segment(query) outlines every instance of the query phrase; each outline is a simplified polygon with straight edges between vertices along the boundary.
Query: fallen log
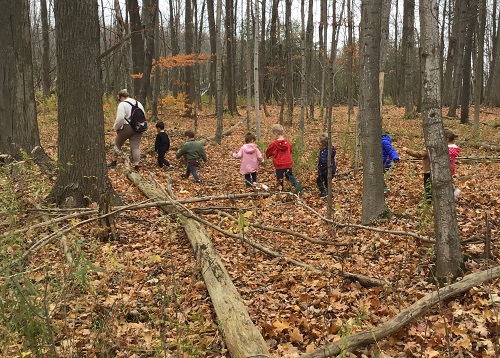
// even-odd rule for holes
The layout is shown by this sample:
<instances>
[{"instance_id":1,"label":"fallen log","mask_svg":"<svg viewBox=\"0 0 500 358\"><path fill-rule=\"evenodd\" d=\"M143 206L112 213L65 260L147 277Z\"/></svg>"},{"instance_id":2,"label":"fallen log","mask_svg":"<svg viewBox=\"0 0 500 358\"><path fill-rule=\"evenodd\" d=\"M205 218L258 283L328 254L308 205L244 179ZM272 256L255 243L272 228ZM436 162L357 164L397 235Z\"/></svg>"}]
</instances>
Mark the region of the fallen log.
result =
<instances>
[{"instance_id":1,"label":"fallen log","mask_svg":"<svg viewBox=\"0 0 500 358\"><path fill-rule=\"evenodd\" d=\"M402 311L396 316L375 327L366 330L338 340L332 343L318 348L300 356L306 358L323 358L335 356L345 352L349 352L373 343L396 332L415 319L439 302L442 302L452 297L465 292L477 285L500 277L500 266L465 276L462 280L442 288L427 295L422 298L409 307Z\"/></svg>"},{"instance_id":2,"label":"fallen log","mask_svg":"<svg viewBox=\"0 0 500 358\"><path fill-rule=\"evenodd\" d=\"M232 282L216 251L211 242L205 229L196 221L180 213L172 211L172 205L162 205L162 209L170 214L175 213L183 226L192 246L215 311L218 319L218 325L230 354L232 358L264 357L270 357L268 347L258 328L252 322L242 299ZM127 176L145 196L154 200L169 200L166 194L157 189L154 185L148 184L138 173L128 170Z\"/></svg>"}]
</instances>

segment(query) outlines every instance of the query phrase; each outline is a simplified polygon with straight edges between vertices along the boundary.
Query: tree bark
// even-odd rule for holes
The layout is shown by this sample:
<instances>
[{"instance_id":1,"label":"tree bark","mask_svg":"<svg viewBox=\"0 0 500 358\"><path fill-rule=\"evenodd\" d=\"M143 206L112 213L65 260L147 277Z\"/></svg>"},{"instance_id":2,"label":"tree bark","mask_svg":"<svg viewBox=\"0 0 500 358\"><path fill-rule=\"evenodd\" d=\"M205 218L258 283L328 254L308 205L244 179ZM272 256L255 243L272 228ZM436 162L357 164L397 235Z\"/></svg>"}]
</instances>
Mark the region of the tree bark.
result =
<instances>
[{"instance_id":1,"label":"tree bark","mask_svg":"<svg viewBox=\"0 0 500 358\"><path fill-rule=\"evenodd\" d=\"M379 78L379 87L381 118L382 116L382 112L384 93L385 72L385 68L387 57L388 50L389 32L389 28L391 5L391 0L383 0L382 4L381 19L381 34L380 55ZM351 70L352 68L352 53L350 58L351 64ZM352 33L349 33L350 37L352 43ZM352 111L352 103L348 110ZM348 14L350 20L351 14ZM350 13L350 5L348 10ZM352 78L352 74L348 77ZM351 31L353 29L349 28Z\"/></svg>"},{"instance_id":2,"label":"tree bark","mask_svg":"<svg viewBox=\"0 0 500 358\"><path fill-rule=\"evenodd\" d=\"M144 61L143 75L141 79L141 85L138 100L146 106L146 99L150 88L153 58L155 51L155 42L154 33L156 16L158 9L158 0L143 0L143 13L144 35L145 42Z\"/></svg>"},{"instance_id":3,"label":"tree bark","mask_svg":"<svg viewBox=\"0 0 500 358\"><path fill-rule=\"evenodd\" d=\"M415 95L414 91L415 87L414 74L414 62L415 57L414 38L415 0L404 0L403 27L403 43L402 47L403 55L404 81L404 96L405 118L411 119L415 117L414 105L415 99Z\"/></svg>"},{"instance_id":4,"label":"tree bark","mask_svg":"<svg viewBox=\"0 0 500 358\"><path fill-rule=\"evenodd\" d=\"M49 31L49 27L47 5L46 0L40 0L41 21L42 25L42 88L43 96L46 97L50 96L51 85L50 66L50 52Z\"/></svg>"},{"instance_id":5,"label":"tree bark","mask_svg":"<svg viewBox=\"0 0 500 358\"><path fill-rule=\"evenodd\" d=\"M58 80L57 84L58 92L58 172L57 179L48 198L60 206L77 207L85 206L92 202L99 202L101 195L108 192L113 193L107 174L105 159L104 120L102 96L103 92L100 75L98 6L96 0L83 0L76 2L72 0L55 0L55 9L57 44ZM82 41L81 33L85 33L85 41Z\"/></svg>"},{"instance_id":6,"label":"tree bark","mask_svg":"<svg viewBox=\"0 0 500 358\"><path fill-rule=\"evenodd\" d=\"M478 27L477 32L477 42L476 61L475 74L474 101L474 120L473 125L475 134L479 134L480 112L483 90L484 66L484 55L483 57L484 49L485 32L486 18L486 0L479 0L478 9L479 18L477 24Z\"/></svg>"},{"instance_id":7,"label":"tree bark","mask_svg":"<svg viewBox=\"0 0 500 358\"><path fill-rule=\"evenodd\" d=\"M382 5L382 0L371 1L363 0L361 10L360 62L361 62L360 75L360 107L361 135L363 162L363 186L362 209L362 223L369 223L385 215L388 209L385 203L381 140L382 130L379 103L379 83L378 79L380 50L380 21L379 12Z\"/></svg>"},{"instance_id":8,"label":"tree bark","mask_svg":"<svg viewBox=\"0 0 500 358\"><path fill-rule=\"evenodd\" d=\"M144 70L144 61L145 57L144 50L144 44L140 11L138 0L127 0L128 8L130 19L131 42L132 48L132 69L134 75L138 75ZM139 94L141 86L141 78L138 76L134 78L133 97L137 96Z\"/></svg>"},{"instance_id":9,"label":"tree bark","mask_svg":"<svg viewBox=\"0 0 500 358\"><path fill-rule=\"evenodd\" d=\"M433 200L436 243L436 278L442 282L462 275L462 254L456 214L448 149L445 138L441 112L440 88L439 73L440 69L439 56L438 5L436 0L426 0L420 3L420 19L423 69L422 87L423 85L422 114L425 143L431 164L432 202Z\"/></svg>"},{"instance_id":10,"label":"tree bark","mask_svg":"<svg viewBox=\"0 0 500 358\"><path fill-rule=\"evenodd\" d=\"M259 88L260 90L259 81L259 45L260 41L259 24L259 1L255 0L255 16L254 43L254 72L253 70L254 78L254 103L255 118L256 130L256 136L257 140L261 140L261 132L260 109L260 99Z\"/></svg>"},{"instance_id":11,"label":"tree bark","mask_svg":"<svg viewBox=\"0 0 500 358\"><path fill-rule=\"evenodd\" d=\"M485 97L484 104L488 106L500 107L500 86L498 85L500 82L500 35L497 33L494 38L494 47L493 45L494 52L492 61L490 65L491 70L486 93L485 92Z\"/></svg>"},{"instance_id":12,"label":"tree bark","mask_svg":"<svg viewBox=\"0 0 500 358\"><path fill-rule=\"evenodd\" d=\"M226 76L228 111L232 116L237 112L236 103L235 72L234 74L234 63L236 59L234 57L234 47L236 46L234 32L234 7L233 0L225 0L225 8L226 12L225 21L226 54L226 68L225 72Z\"/></svg>"},{"instance_id":13,"label":"tree bark","mask_svg":"<svg viewBox=\"0 0 500 358\"><path fill-rule=\"evenodd\" d=\"M463 68L462 88L461 97L461 109L460 122L463 124L469 123L469 109L471 90L471 60L474 34L475 30L475 25L477 18L477 5L470 1L467 6L466 34L465 38Z\"/></svg>"},{"instance_id":14,"label":"tree bark","mask_svg":"<svg viewBox=\"0 0 500 358\"><path fill-rule=\"evenodd\" d=\"M174 1L169 1L169 16L170 40L171 44L172 58L180 54L180 50L178 34L179 30L179 14L178 9L174 9ZM180 71L178 65L172 69L171 82L172 97L176 98L178 97L180 78Z\"/></svg>"},{"instance_id":15,"label":"tree bark","mask_svg":"<svg viewBox=\"0 0 500 358\"><path fill-rule=\"evenodd\" d=\"M210 102L212 97L215 97L216 93L216 68L217 64L216 61L217 53L215 15L214 0L207 0L207 13L209 29L210 42L210 46L211 56L209 70L209 89L208 93L210 97ZM251 21L248 18L247 21Z\"/></svg>"},{"instance_id":16,"label":"tree bark","mask_svg":"<svg viewBox=\"0 0 500 358\"><path fill-rule=\"evenodd\" d=\"M222 67L222 56L220 55L222 50L222 35L221 31L222 19L222 0L217 0L216 25L216 45L217 49L216 53L218 54L216 58L216 105L217 125L215 137L216 141L220 143L222 139L223 123L223 100Z\"/></svg>"},{"instance_id":17,"label":"tree bark","mask_svg":"<svg viewBox=\"0 0 500 358\"><path fill-rule=\"evenodd\" d=\"M193 54L194 40L194 29L192 9L192 0L185 0L185 23L184 21L185 29L185 54L189 55ZM185 66L185 91L186 95L185 110L187 116L190 117L193 115L193 106L195 102L195 81L193 73L193 66Z\"/></svg>"},{"instance_id":18,"label":"tree bark","mask_svg":"<svg viewBox=\"0 0 500 358\"><path fill-rule=\"evenodd\" d=\"M39 128L38 128L34 87L29 8L28 0L11 1L1 0L0 22L3 27L0 33L0 47L4 50L0 58L0 110L1 114L0 119L0 153L8 154L21 161L24 152L30 155L36 148L40 148ZM46 165L50 160L43 150L39 150L39 158L34 158L40 165Z\"/></svg>"}]
</instances>

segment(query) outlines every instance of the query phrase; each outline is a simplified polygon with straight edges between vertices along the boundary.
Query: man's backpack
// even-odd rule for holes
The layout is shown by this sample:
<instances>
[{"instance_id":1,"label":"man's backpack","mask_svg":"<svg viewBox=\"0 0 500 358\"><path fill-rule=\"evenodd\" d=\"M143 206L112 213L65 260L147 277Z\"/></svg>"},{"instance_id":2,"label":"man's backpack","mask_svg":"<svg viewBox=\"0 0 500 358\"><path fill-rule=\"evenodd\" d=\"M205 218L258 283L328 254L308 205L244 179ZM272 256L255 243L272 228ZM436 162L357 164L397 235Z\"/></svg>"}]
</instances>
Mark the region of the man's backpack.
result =
<instances>
[{"instance_id":1,"label":"man's backpack","mask_svg":"<svg viewBox=\"0 0 500 358\"><path fill-rule=\"evenodd\" d=\"M131 115L129 119L125 118L125 119L130 125L135 132L143 132L147 130L147 121L143 110L138 106L137 100L135 105L127 101L124 101L130 104L132 106Z\"/></svg>"}]
</instances>

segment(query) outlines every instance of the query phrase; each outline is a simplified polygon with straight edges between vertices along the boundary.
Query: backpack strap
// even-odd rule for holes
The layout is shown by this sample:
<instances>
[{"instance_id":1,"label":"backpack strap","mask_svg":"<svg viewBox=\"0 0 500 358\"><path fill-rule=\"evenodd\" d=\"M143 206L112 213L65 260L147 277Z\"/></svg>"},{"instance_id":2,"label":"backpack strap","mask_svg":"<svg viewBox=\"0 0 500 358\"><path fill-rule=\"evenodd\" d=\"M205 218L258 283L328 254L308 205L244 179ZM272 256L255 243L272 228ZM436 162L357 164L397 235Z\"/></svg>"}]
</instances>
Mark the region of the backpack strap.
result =
<instances>
[{"instance_id":1,"label":"backpack strap","mask_svg":"<svg viewBox=\"0 0 500 358\"><path fill-rule=\"evenodd\" d=\"M138 102L136 99L136 103L135 105L128 101L123 101L131 105L132 106L131 115L131 117L135 108L138 108ZM130 125L130 121L126 117L124 118L126 122Z\"/></svg>"}]
</instances>

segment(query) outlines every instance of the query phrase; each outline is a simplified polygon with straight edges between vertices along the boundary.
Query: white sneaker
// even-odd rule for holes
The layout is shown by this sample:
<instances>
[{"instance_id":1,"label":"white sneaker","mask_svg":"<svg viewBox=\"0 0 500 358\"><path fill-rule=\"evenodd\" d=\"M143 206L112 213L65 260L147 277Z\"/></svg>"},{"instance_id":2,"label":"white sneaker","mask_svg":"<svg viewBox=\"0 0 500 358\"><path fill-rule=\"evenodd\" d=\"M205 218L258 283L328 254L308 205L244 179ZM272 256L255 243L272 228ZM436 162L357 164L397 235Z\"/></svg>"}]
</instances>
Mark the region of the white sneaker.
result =
<instances>
[{"instance_id":1,"label":"white sneaker","mask_svg":"<svg viewBox=\"0 0 500 358\"><path fill-rule=\"evenodd\" d=\"M455 188L454 191L454 197L456 198L460 195L461 191L457 188Z\"/></svg>"}]
</instances>

